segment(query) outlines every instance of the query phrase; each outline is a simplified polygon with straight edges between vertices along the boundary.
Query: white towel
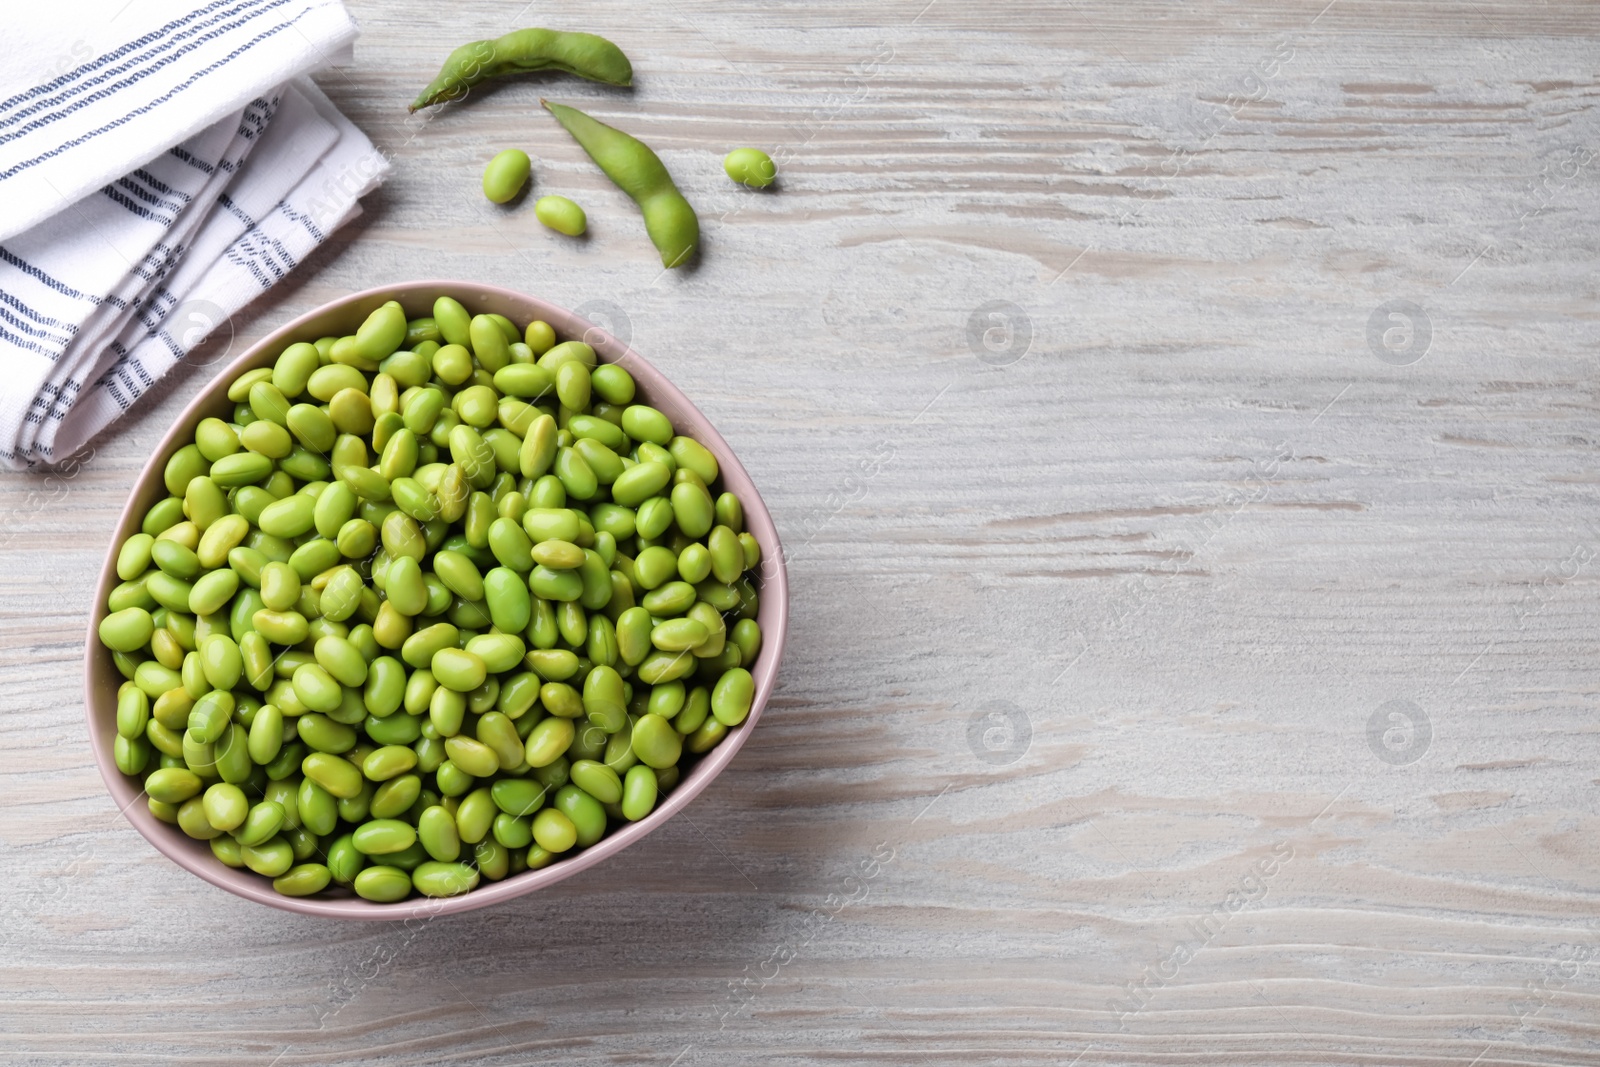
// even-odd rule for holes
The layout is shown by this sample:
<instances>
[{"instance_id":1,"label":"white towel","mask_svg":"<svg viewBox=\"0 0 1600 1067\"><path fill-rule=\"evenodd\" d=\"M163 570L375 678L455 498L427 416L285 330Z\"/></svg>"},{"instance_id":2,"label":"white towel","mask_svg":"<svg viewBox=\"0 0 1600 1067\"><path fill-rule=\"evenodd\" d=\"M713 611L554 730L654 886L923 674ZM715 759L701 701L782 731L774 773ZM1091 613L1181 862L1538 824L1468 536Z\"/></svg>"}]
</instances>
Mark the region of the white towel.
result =
<instances>
[{"instance_id":1,"label":"white towel","mask_svg":"<svg viewBox=\"0 0 1600 1067\"><path fill-rule=\"evenodd\" d=\"M358 30L339 0L168 0L19 0L9 5L0 39L0 241L12 237L239 111L266 91L327 63L350 46Z\"/></svg>"},{"instance_id":2,"label":"white towel","mask_svg":"<svg viewBox=\"0 0 1600 1067\"><path fill-rule=\"evenodd\" d=\"M169 144L40 223L0 241L0 366L0 464L21 468L63 460L119 415L214 329L233 327L228 317L272 285L345 221L359 214L358 198L385 176L388 162L309 80L300 79L252 98L224 118ZM329 6L349 24L339 5L286 0L276 5L321 16ZM13 166L16 158L3 141L6 101L0 101L0 175ZM253 11L257 0L200 8L207 17L242 7ZM298 54L308 41L291 25L289 36ZM349 42L336 33L325 42L336 51ZM183 124L174 113L162 129L169 132Z\"/></svg>"}]
</instances>

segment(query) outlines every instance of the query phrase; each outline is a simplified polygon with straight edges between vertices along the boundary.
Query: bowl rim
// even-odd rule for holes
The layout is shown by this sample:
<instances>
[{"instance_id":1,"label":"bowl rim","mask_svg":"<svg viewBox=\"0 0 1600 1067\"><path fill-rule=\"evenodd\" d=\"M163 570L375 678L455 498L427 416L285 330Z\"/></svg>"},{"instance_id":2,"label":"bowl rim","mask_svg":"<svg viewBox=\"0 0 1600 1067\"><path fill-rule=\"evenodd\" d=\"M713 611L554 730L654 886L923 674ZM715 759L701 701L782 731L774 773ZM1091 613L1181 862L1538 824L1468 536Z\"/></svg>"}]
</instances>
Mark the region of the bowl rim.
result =
<instances>
[{"instance_id":1,"label":"bowl rim","mask_svg":"<svg viewBox=\"0 0 1600 1067\"><path fill-rule=\"evenodd\" d=\"M788 588L783 549L768 509L737 456L712 423L662 372L626 343L566 308L504 286L455 280L429 279L374 286L327 302L279 326L215 372L175 418L131 486L102 565L89 614L84 657L85 716L97 768L119 812L162 854L204 881L248 900L294 913L344 919L389 920L423 919L484 908L553 885L613 856L657 830L698 796L730 763L757 724L773 690L787 640ZM687 419L689 434L717 456L724 487L736 492L743 507L746 527L762 545L760 622L763 643L751 670L757 692L747 719L701 759L646 819L617 828L592 846L540 870L521 872L452 898L413 897L395 904L374 903L358 898L286 897L274 891L265 876L223 865L205 843L188 838L178 827L157 820L139 800L146 794L116 767L111 750L115 730L105 731L103 723L115 721L115 690L124 680L97 635L109 592L120 582L115 567L119 547L140 525L150 503L166 495L165 485L151 498L151 483L159 483L168 455L192 437L196 424L226 402L226 388L241 372L272 364L286 344L322 336L325 323L345 315L354 322L391 298L418 306L445 294L472 305L492 304L502 314L508 306L548 322L562 339L580 338L592 345L601 361L624 364L654 407L665 410L678 428ZM104 709L109 682L110 712Z\"/></svg>"}]
</instances>

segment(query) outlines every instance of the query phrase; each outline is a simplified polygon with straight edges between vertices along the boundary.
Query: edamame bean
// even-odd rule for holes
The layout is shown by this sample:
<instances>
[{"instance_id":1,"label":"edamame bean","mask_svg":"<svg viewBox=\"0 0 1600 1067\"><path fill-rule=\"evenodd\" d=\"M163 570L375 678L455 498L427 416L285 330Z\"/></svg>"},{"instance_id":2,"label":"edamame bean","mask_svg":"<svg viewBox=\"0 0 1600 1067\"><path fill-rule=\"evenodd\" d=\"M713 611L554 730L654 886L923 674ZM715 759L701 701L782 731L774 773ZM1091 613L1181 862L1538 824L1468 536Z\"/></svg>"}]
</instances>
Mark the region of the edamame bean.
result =
<instances>
[{"instance_id":1,"label":"edamame bean","mask_svg":"<svg viewBox=\"0 0 1600 1067\"><path fill-rule=\"evenodd\" d=\"M740 619L732 628L729 637L740 649L741 657L741 666L748 668L754 661L759 652L761 644L761 632L758 623L752 619Z\"/></svg>"},{"instance_id":2,"label":"edamame bean","mask_svg":"<svg viewBox=\"0 0 1600 1067\"><path fill-rule=\"evenodd\" d=\"M461 844L454 815L447 809L437 804L424 809L418 818L417 837L434 861L452 862L460 858Z\"/></svg>"},{"instance_id":3,"label":"edamame bean","mask_svg":"<svg viewBox=\"0 0 1600 1067\"><path fill-rule=\"evenodd\" d=\"M303 863L293 867L282 875L274 879L272 884L276 891L287 896L309 896L319 892L327 886L331 880L331 873L326 865L315 863Z\"/></svg>"},{"instance_id":4,"label":"edamame bean","mask_svg":"<svg viewBox=\"0 0 1600 1067\"><path fill-rule=\"evenodd\" d=\"M704 485L708 486L716 480L719 472L719 467L715 458L704 446L691 438L676 435L667 447L680 469L690 470L699 476Z\"/></svg>"},{"instance_id":5,"label":"edamame bean","mask_svg":"<svg viewBox=\"0 0 1600 1067\"><path fill-rule=\"evenodd\" d=\"M583 848L596 843L604 833L606 824L606 813L598 800L577 786L568 784L557 791L553 803L555 809L566 815L576 829L576 843Z\"/></svg>"},{"instance_id":6,"label":"edamame bean","mask_svg":"<svg viewBox=\"0 0 1600 1067\"><path fill-rule=\"evenodd\" d=\"M774 182L776 174L775 165L768 154L759 149L747 147L733 150L724 158L724 170L733 181L755 188L767 188Z\"/></svg>"},{"instance_id":7,"label":"edamame bean","mask_svg":"<svg viewBox=\"0 0 1600 1067\"><path fill-rule=\"evenodd\" d=\"M627 712L623 678L614 668L606 666L595 666L586 677L583 689L583 707L590 722L609 733L615 733L627 724Z\"/></svg>"},{"instance_id":8,"label":"edamame bean","mask_svg":"<svg viewBox=\"0 0 1600 1067\"><path fill-rule=\"evenodd\" d=\"M727 735L729 728L724 724L714 719L708 719L700 728L686 738L685 747L692 753L704 753L719 744Z\"/></svg>"},{"instance_id":9,"label":"edamame bean","mask_svg":"<svg viewBox=\"0 0 1600 1067\"><path fill-rule=\"evenodd\" d=\"M120 652L135 652L142 648L150 641L155 629L154 623L149 613L140 607L129 607L108 615L99 623L98 632L101 640L107 647Z\"/></svg>"},{"instance_id":10,"label":"edamame bean","mask_svg":"<svg viewBox=\"0 0 1600 1067\"><path fill-rule=\"evenodd\" d=\"M487 837L474 846L474 860L482 877L492 881L500 880L510 874L510 851L491 837Z\"/></svg>"},{"instance_id":11,"label":"edamame bean","mask_svg":"<svg viewBox=\"0 0 1600 1067\"><path fill-rule=\"evenodd\" d=\"M648 815L654 808L658 795L658 781L656 773L650 766L641 763L628 769L624 778L621 805L624 816L631 821L638 821Z\"/></svg>"},{"instance_id":12,"label":"edamame bean","mask_svg":"<svg viewBox=\"0 0 1600 1067\"><path fill-rule=\"evenodd\" d=\"M717 682L712 692L712 713L716 720L729 727L739 725L748 715L754 699L754 681L749 671L738 666L725 672Z\"/></svg>"},{"instance_id":13,"label":"edamame bean","mask_svg":"<svg viewBox=\"0 0 1600 1067\"><path fill-rule=\"evenodd\" d=\"M535 205L535 214L539 221L547 227L560 233L570 236L579 236L585 232L587 224L586 215L582 207L568 198L556 195L548 195L539 199Z\"/></svg>"},{"instance_id":14,"label":"edamame bean","mask_svg":"<svg viewBox=\"0 0 1600 1067\"><path fill-rule=\"evenodd\" d=\"M409 895L412 885L410 874L394 866L380 865L365 868L355 875L352 886L359 897L377 903L390 903L402 900Z\"/></svg>"},{"instance_id":15,"label":"edamame bean","mask_svg":"<svg viewBox=\"0 0 1600 1067\"><path fill-rule=\"evenodd\" d=\"M409 848L416 840L416 832L414 827L398 819L376 819L360 825L353 833L352 840L355 847L367 856L385 856Z\"/></svg>"},{"instance_id":16,"label":"edamame bean","mask_svg":"<svg viewBox=\"0 0 1600 1067\"><path fill-rule=\"evenodd\" d=\"M695 587L683 581L669 581L645 594L639 603L655 617L673 617L685 611L696 601L698 595Z\"/></svg>"},{"instance_id":17,"label":"edamame bean","mask_svg":"<svg viewBox=\"0 0 1600 1067\"><path fill-rule=\"evenodd\" d=\"M656 545L643 549L635 559L633 569L633 577L637 585L644 590L653 591L671 580L677 573L677 559L670 549L660 545Z\"/></svg>"},{"instance_id":18,"label":"edamame bean","mask_svg":"<svg viewBox=\"0 0 1600 1067\"><path fill-rule=\"evenodd\" d=\"M688 618L675 618L662 622L654 627L650 636L651 642L656 648L671 651L680 651L692 649L704 642L708 636L708 630L704 624L696 620Z\"/></svg>"},{"instance_id":19,"label":"edamame bean","mask_svg":"<svg viewBox=\"0 0 1600 1067\"><path fill-rule=\"evenodd\" d=\"M496 816L492 825L492 831L494 840L509 850L525 849L532 843L531 820L502 813Z\"/></svg>"},{"instance_id":20,"label":"edamame bean","mask_svg":"<svg viewBox=\"0 0 1600 1067\"><path fill-rule=\"evenodd\" d=\"M493 749L474 739L459 735L447 738L445 742L446 753L451 762L468 774L480 778L486 778L497 772L500 768L499 760Z\"/></svg>"},{"instance_id":21,"label":"edamame bean","mask_svg":"<svg viewBox=\"0 0 1600 1067\"><path fill-rule=\"evenodd\" d=\"M474 316L469 326L469 335L473 352L480 365L492 375L496 371L510 364L509 340L497 322L487 315Z\"/></svg>"},{"instance_id":22,"label":"edamame bean","mask_svg":"<svg viewBox=\"0 0 1600 1067\"><path fill-rule=\"evenodd\" d=\"M281 836L276 836L260 844L252 846L247 845L242 848L242 859L249 869L268 878L276 878L286 873L294 863L294 852L288 841Z\"/></svg>"},{"instance_id":23,"label":"edamame bean","mask_svg":"<svg viewBox=\"0 0 1600 1067\"><path fill-rule=\"evenodd\" d=\"M605 402L615 405L628 405L636 396L636 385L632 376L626 369L617 364L604 364L596 367L592 373L592 385L594 390Z\"/></svg>"},{"instance_id":24,"label":"edamame bean","mask_svg":"<svg viewBox=\"0 0 1600 1067\"><path fill-rule=\"evenodd\" d=\"M363 780L361 770L338 754L317 751L305 756L301 765L302 772L306 777L314 780L336 798L347 798L356 796L361 790Z\"/></svg>"},{"instance_id":25,"label":"edamame bean","mask_svg":"<svg viewBox=\"0 0 1600 1067\"><path fill-rule=\"evenodd\" d=\"M413 887L421 894L432 897L445 897L461 895L474 889L479 883L480 872L472 866L464 863L429 861L418 865L411 875Z\"/></svg>"},{"instance_id":26,"label":"edamame bean","mask_svg":"<svg viewBox=\"0 0 1600 1067\"><path fill-rule=\"evenodd\" d=\"M409 811L422 794L421 778L415 774L405 774L378 785L372 796L369 807L370 813L374 818L388 819L398 817ZM418 770L424 770L428 761L424 759L424 752L418 751Z\"/></svg>"},{"instance_id":27,"label":"edamame bean","mask_svg":"<svg viewBox=\"0 0 1600 1067\"><path fill-rule=\"evenodd\" d=\"M619 505L640 508L642 525L642 505L663 490L671 481L672 471L663 464L656 461L645 461L623 471L611 485L612 500Z\"/></svg>"},{"instance_id":28,"label":"edamame bean","mask_svg":"<svg viewBox=\"0 0 1600 1067\"><path fill-rule=\"evenodd\" d=\"M646 712L670 720L681 711L685 703L687 694L685 686L680 682L672 682L652 687L646 700Z\"/></svg>"},{"instance_id":29,"label":"edamame bean","mask_svg":"<svg viewBox=\"0 0 1600 1067\"><path fill-rule=\"evenodd\" d=\"M517 195L527 181L531 172L531 161L526 153L518 149L507 149L494 156L484 170L482 180L483 193L491 201L498 204L507 203Z\"/></svg>"},{"instance_id":30,"label":"edamame bean","mask_svg":"<svg viewBox=\"0 0 1600 1067\"><path fill-rule=\"evenodd\" d=\"M529 734L526 742L525 753L526 762L532 767L537 768L552 764L563 755L573 742L576 730L570 718L552 717L540 721Z\"/></svg>"},{"instance_id":31,"label":"edamame bean","mask_svg":"<svg viewBox=\"0 0 1600 1067\"><path fill-rule=\"evenodd\" d=\"M540 565L534 567L529 577L528 584L533 594L547 601L569 602L576 601L582 596L584 589L582 578L575 571L559 571Z\"/></svg>"},{"instance_id":32,"label":"edamame bean","mask_svg":"<svg viewBox=\"0 0 1600 1067\"><path fill-rule=\"evenodd\" d=\"M457 692L468 692L482 685L487 675L487 669L483 659L477 655L462 649L446 648L434 653L430 663L432 673L442 686Z\"/></svg>"},{"instance_id":33,"label":"edamame bean","mask_svg":"<svg viewBox=\"0 0 1600 1067\"><path fill-rule=\"evenodd\" d=\"M603 804L620 802L623 792L621 779L613 769L603 763L591 760L577 760L571 766L570 773L572 782Z\"/></svg>"},{"instance_id":34,"label":"edamame bean","mask_svg":"<svg viewBox=\"0 0 1600 1067\"><path fill-rule=\"evenodd\" d=\"M455 816L460 841L467 844L478 844L489 834L495 815L500 812L493 801L491 791L487 788L480 788L470 793L462 799Z\"/></svg>"},{"instance_id":35,"label":"edamame bean","mask_svg":"<svg viewBox=\"0 0 1600 1067\"><path fill-rule=\"evenodd\" d=\"M338 811L335 799L313 780L303 778L296 792L296 808L302 828L319 836L328 834L335 828L338 818Z\"/></svg>"},{"instance_id":36,"label":"edamame bean","mask_svg":"<svg viewBox=\"0 0 1600 1067\"><path fill-rule=\"evenodd\" d=\"M236 702L229 692L213 691L203 695L192 707L187 717L187 732L198 744L211 744L217 741L229 724Z\"/></svg>"},{"instance_id":37,"label":"edamame bean","mask_svg":"<svg viewBox=\"0 0 1600 1067\"><path fill-rule=\"evenodd\" d=\"M357 330L353 347L354 355L373 364L371 369L375 370L378 362L398 349L401 343L405 340L407 325L404 313L398 303L390 301L373 310ZM366 383L364 379L359 386L352 386L364 395ZM335 413L334 420L337 424L340 418Z\"/></svg>"},{"instance_id":38,"label":"edamame bean","mask_svg":"<svg viewBox=\"0 0 1600 1067\"><path fill-rule=\"evenodd\" d=\"M647 714L640 717L633 727L632 736L632 749L643 765L658 769L674 766L680 757L682 741L680 736L668 720L658 715Z\"/></svg>"},{"instance_id":39,"label":"edamame bean","mask_svg":"<svg viewBox=\"0 0 1600 1067\"><path fill-rule=\"evenodd\" d=\"M533 838L540 848L551 853L561 853L569 850L577 843L577 828L571 818L564 813L552 808L547 808L538 812L533 818L531 828Z\"/></svg>"},{"instance_id":40,"label":"edamame bean","mask_svg":"<svg viewBox=\"0 0 1600 1067\"><path fill-rule=\"evenodd\" d=\"M145 790L152 800L179 806L199 794L202 783L199 775L186 768L164 767L155 771L146 779Z\"/></svg>"},{"instance_id":41,"label":"edamame bean","mask_svg":"<svg viewBox=\"0 0 1600 1067\"><path fill-rule=\"evenodd\" d=\"M118 693L116 721L118 735L126 739L133 740L143 737L149 720L149 697L132 682L125 682L119 689Z\"/></svg>"}]
</instances>

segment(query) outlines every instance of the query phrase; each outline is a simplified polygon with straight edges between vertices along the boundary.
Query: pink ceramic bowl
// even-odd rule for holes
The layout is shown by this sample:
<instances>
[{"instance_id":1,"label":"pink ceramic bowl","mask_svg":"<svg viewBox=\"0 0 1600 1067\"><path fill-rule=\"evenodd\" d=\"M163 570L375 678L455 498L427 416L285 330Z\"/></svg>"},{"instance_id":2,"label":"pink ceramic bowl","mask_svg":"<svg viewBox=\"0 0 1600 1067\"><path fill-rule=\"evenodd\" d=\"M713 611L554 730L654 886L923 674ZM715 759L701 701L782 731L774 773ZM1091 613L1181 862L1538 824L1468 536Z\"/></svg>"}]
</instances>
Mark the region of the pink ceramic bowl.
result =
<instances>
[{"instance_id":1,"label":"pink ceramic bowl","mask_svg":"<svg viewBox=\"0 0 1600 1067\"><path fill-rule=\"evenodd\" d=\"M99 770L117 807L158 850L197 876L246 899L294 912L344 919L406 919L467 911L502 902L556 883L622 851L655 830L690 803L729 764L756 725L774 685L786 638L788 592L778 535L759 493L727 443L681 392L631 348L571 312L544 301L503 288L452 281L420 281L366 290L334 301L281 327L231 362L177 417L139 478L117 526L97 587L86 641L85 698L90 737ZM244 371L273 364L287 344L352 333L370 312L388 300L398 300L411 318L430 314L435 297L449 294L475 312L501 313L520 324L539 318L552 324L561 340L586 339L603 361L623 364L637 382L639 398L667 414L678 428L710 449L720 464L722 481L743 503L747 527L763 546L758 621L764 638L753 671L757 695L747 720L689 770L649 817L615 830L595 845L543 869L519 874L449 899L414 898L397 904L376 904L351 895L292 898L277 894L263 876L225 866L213 856L208 845L151 816L134 781L120 772L112 759L117 689L123 680L96 634L109 591L119 582L114 569L118 547L138 528L147 509L166 494L162 474L169 454L192 439L197 424L207 416L230 417L234 405L225 397L228 384Z\"/></svg>"}]
</instances>

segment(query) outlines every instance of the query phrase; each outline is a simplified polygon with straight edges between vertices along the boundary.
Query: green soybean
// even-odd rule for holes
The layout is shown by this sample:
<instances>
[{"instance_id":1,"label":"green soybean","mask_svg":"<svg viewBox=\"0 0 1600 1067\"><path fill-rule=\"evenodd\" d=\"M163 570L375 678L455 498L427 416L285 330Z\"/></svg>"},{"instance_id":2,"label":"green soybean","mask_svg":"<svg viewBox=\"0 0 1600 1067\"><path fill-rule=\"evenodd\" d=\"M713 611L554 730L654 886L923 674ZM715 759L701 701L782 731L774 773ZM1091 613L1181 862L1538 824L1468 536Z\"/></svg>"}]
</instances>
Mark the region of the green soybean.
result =
<instances>
[{"instance_id":1,"label":"green soybean","mask_svg":"<svg viewBox=\"0 0 1600 1067\"><path fill-rule=\"evenodd\" d=\"M281 836L276 836L258 845L251 846L247 845L242 848L242 857L245 864L250 870L270 878L276 878L287 872L293 864L295 858L293 850L289 843Z\"/></svg>"},{"instance_id":2,"label":"green soybean","mask_svg":"<svg viewBox=\"0 0 1600 1067\"><path fill-rule=\"evenodd\" d=\"M622 191L635 201L643 215L647 232L660 254L663 266L669 268L683 266L693 254L699 241L699 225L694 210L678 190L665 166L649 147L622 131L597 121L581 111L545 100L544 105Z\"/></svg>"},{"instance_id":3,"label":"green soybean","mask_svg":"<svg viewBox=\"0 0 1600 1067\"><path fill-rule=\"evenodd\" d=\"M572 782L603 804L620 802L623 794L622 780L612 768L603 763L591 760L577 760L571 766L570 773Z\"/></svg>"},{"instance_id":4,"label":"green soybean","mask_svg":"<svg viewBox=\"0 0 1600 1067\"><path fill-rule=\"evenodd\" d=\"M561 853L570 850L577 842L577 827L571 818L563 812L551 807L540 811L532 818L531 829L533 838L540 848L551 853Z\"/></svg>"},{"instance_id":5,"label":"green soybean","mask_svg":"<svg viewBox=\"0 0 1600 1067\"><path fill-rule=\"evenodd\" d=\"M303 863L290 868L287 872L272 881L275 891L287 896L310 896L326 888L332 878L329 867L318 863Z\"/></svg>"},{"instance_id":6,"label":"green soybean","mask_svg":"<svg viewBox=\"0 0 1600 1067\"><path fill-rule=\"evenodd\" d=\"M626 470L612 483L611 493L614 503L639 509L646 501L660 493L671 481L672 471L663 464L656 461L646 461Z\"/></svg>"},{"instance_id":7,"label":"green soybean","mask_svg":"<svg viewBox=\"0 0 1600 1067\"><path fill-rule=\"evenodd\" d=\"M484 840L491 830L495 815L499 813L498 807L494 804L490 790L486 788L480 788L470 793L462 799L456 811L455 818L460 841L469 844L476 844Z\"/></svg>"},{"instance_id":8,"label":"green soybean","mask_svg":"<svg viewBox=\"0 0 1600 1067\"><path fill-rule=\"evenodd\" d=\"M338 816L337 803L331 795L313 780L303 778L296 793L296 808L302 828L319 836L331 833L337 824Z\"/></svg>"},{"instance_id":9,"label":"green soybean","mask_svg":"<svg viewBox=\"0 0 1600 1067\"><path fill-rule=\"evenodd\" d=\"M410 847L416 840L416 828L398 819L377 819L362 824L353 833L353 845L364 854L370 856L381 856L402 851Z\"/></svg>"},{"instance_id":10,"label":"green soybean","mask_svg":"<svg viewBox=\"0 0 1600 1067\"><path fill-rule=\"evenodd\" d=\"M373 793L369 806L370 813L374 818L387 819L396 818L408 812L422 794L421 778L415 774L405 774L380 784ZM422 757L422 753L418 751L418 770L423 769L425 762Z\"/></svg>"},{"instance_id":11,"label":"green soybean","mask_svg":"<svg viewBox=\"0 0 1600 1067\"><path fill-rule=\"evenodd\" d=\"M717 682L712 692L712 713L716 720L729 727L740 725L748 715L753 701L755 688L751 673L739 666L725 672Z\"/></svg>"},{"instance_id":12,"label":"green soybean","mask_svg":"<svg viewBox=\"0 0 1600 1067\"><path fill-rule=\"evenodd\" d=\"M569 236L580 236L586 231L587 223L586 215L582 207L568 198L556 195L547 195L539 199L535 205L535 214L538 220L548 228Z\"/></svg>"},{"instance_id":13,"label":"green soybean","mask_svg":"<svg viewBox=\"0 0 1600 1067\"><path fill-rule=\"evenodd\" d=\"M469 892L479 884L480 872L470 864L433 861L420 863L411 874L412 884L419 893L432 897L450 897Z\"/></svg>"},{"instance_id":14,"label":"green soybean","mask_svg":"<svg viewBox=\"0 0 1600 1067\"><path fill-rule=\"evenodd\" d=\"M570 819L576 830L576 844L586 848L598 841L605 831L606 823L606 813L600 801L577 786L569 784L556 791L553 806Z\"/></svg>"},{"instance_id":15,"label":"green soybean","mask_svg":"<svg viewBox=\"0 0 1600 1067\"><path fill-rule=\"evenodd\" d=\"M630 403L636 395L636 384L631 374L622 366L615 364L604 364L594 368L591 376L593 389L605 402L615 405L625 405Z\"/></svg>"},{"instance_id":16,"label":"green soybean","mask_svg":"<svg viewBox=\"0 0 1600 1067\"><path fill-rule=\"evenodd\" d=\"M652 768L660 769L676 765L681 753L682 739L668 720L658 715L647 714L640 717L632 728L632 748L641 763Z\"/></svg>"},{"instance_id":17,"label":"green soybean","mask_svg":"<svg viewBox=\"0 0 1600 1067\"><path fill-rule=\"evenodd\" d=\"M491 201L500 205L509 201L519 193L531 174L531 161L526 153L518 149L507 149L494 156L484 170L482 180L483 193Z\"/></svg>"},{"instance_id":18,"label":"green soybean","mask_svg":"<svg viewBox=\"0 0 1600 1067\"><path fill-rule=\"evenodd\" d=\"M302 771L306 777L314 780L336 798L354 797L361 791L362 781L361 770L339 755L320 751L306 755L302 763Z\"/></svg>"},{"instance_id":19,"label":"green soybean","mask_svg":"<svg viewBox=\"0 0 1600 1067\"><path fill-rule=\"evenodd\" d=\"M460 735L447 738L445 742L446 754L453 764L473 777L482 778L490 777L500 769L499 760L493 749L479 741Z\"/></svg>"},{"instance_id":20,"label":"green soybean","mask_svg":"<svg viewBox=\"0 0 1600 1067\"><path fill-rule=\"evenodd\" d=\"M365 868L355 875L353 882L354 891L362 898L377 903L390 903L402 900L410 893L412 886L410 875L405 871L393 866L380 865Z\"/></svg>"},{"instance_id":21,"label":"green soybean","mask_svg":"<svg viewBox=\"0 0 1600 1067\"><path fill-rule=\"evenodd\" d=\"M512 31L496 39L470 42L450 52L437 76L408 107L411 111L465 96L472 87L487 79L514 73L553 70L612 85L631 86L632 68L626 56L613 42L593 34L530 28Z\"/></svg>"},{"instance_id":22,"label":"green soybean","mask_svg":"<svg viewBox=\"0 0 1600 1067\"><path fill-rule=\"evenodd\" d=\"M461 842L457 829L455 817L448 809L438 805L431 805L423 810L418 818L417 837L434 861L452 862L460 858Z\"/></svg>"},{"instance_id":23,"label":"green soybean","mask_svg":"<svg viewBox=\"0 0 1600 1067\"><path fill-rule=\"evenodd\" d=\"M152 798L165 803L179 804L201 793L202 782L199 776L187 768L172 767L156 770L145 780L145 792Z\"/></svg>"},{"instance_id":24,"label":"green soybean","mask_svg":"<svg viewBox=\"0 0 1600 1067\"><path fill-rule=\"evenodd\" d=\"M129 607L107 615L99 624L98 633L101 640L107 647L120 652L134 652L144 647L149 641L155 629L153 620L148 612L139 607Z\"/></svg>"},{"instance_id":25,"label":"green soybean","mask_svg":"<svg viewBox=\"0 0 1600 1067\"><path fill-rule=\"evenodd\" d=\"M655 771L649 766L641 763L628 769L623 784L621 806L624 817L631 821L638 821L648 815L654 808L658 795L658 779Z\"/></svg>"},{"instance_id":26,"label":"green soybean","mask_svg":"<svg viewBox=\"0 0 1600 1067\"><path fill-rule=\"evenodd\" d=\"M733 181L755 188L766 188L772 184L776 176L776 167L768 154L759 149L747 147L733 150L724 158L724 170Z\"/></svg>"}]
</instances>

